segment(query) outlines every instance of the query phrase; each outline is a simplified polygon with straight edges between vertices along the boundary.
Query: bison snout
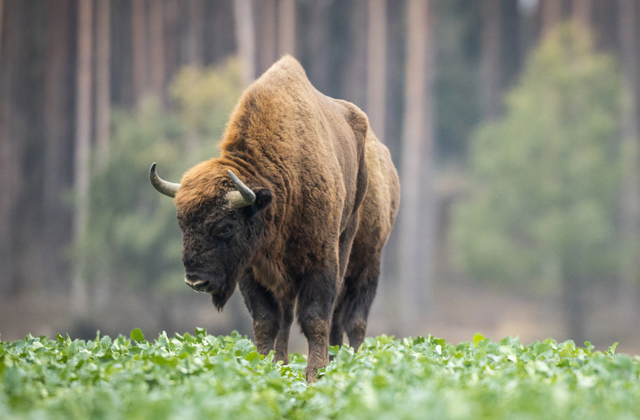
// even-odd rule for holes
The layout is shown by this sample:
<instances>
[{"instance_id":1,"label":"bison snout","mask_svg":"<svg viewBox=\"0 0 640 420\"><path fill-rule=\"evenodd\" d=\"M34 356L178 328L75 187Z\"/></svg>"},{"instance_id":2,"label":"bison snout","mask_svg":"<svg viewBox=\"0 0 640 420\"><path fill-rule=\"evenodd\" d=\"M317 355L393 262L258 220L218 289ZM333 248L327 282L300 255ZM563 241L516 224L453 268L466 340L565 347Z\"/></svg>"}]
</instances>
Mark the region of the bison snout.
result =
<instances>
[{"instance_id":1,"label":"bison snout","mask_svg":"<svg viewBox=\"0 0 640 420\"><path fill-rule=\"evenodd\" d=\"M185 275L185 283L193 289L200 292L208 292L211 286L211 284L208 280L204 280L196 276L190 275Z\"/></svg>"}]
</instances>

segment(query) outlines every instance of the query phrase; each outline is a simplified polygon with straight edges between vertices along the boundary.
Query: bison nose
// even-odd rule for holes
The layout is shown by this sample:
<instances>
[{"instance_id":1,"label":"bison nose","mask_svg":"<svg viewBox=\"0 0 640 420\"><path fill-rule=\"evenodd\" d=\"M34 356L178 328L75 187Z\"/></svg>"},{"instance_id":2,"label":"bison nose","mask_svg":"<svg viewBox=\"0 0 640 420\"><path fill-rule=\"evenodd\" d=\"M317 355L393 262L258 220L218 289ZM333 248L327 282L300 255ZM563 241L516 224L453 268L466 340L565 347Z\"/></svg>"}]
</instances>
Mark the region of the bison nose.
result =
<instances>
[{"instance_id":1,"label":"bison nose","mask_svg":"<svg viewBox=\"0 0 640 420\"><path fill-rule=\"evenodd\" d=\"M186 275L185 278L185 283L192 288L197 291L200 291L205 292L209 289L210 283L209 281L200 279L199 277L191 275Z\"/></svg>"}]
</instances>

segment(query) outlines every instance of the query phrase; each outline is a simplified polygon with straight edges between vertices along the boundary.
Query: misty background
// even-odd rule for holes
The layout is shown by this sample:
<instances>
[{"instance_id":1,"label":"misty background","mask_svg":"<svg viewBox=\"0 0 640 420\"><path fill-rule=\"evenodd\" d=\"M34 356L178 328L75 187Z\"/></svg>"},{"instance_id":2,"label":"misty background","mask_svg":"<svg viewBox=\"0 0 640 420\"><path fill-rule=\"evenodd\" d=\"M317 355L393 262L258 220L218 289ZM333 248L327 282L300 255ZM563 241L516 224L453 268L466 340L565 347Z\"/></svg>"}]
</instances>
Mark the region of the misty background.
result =
<instances>
[{"instance_id":1,"label":"misty background","mask_svg":"<svg viewBox=\"0 0 640 420\"><path fill-rule=\"evenodd\" d=\"M206 328L213 334L226 334L235 329L252 337L251 322L238 292L221 314L215 311L208 295L195 293L183 283L182 244L172 200L158 194L148 182L148 167L156 160L161 177L174 182L196 162L214 157L227 120L243 89L286 53L299 59L315 87L326 95L351 101L367 112L374 132L389 148L402 181L401 211L384 255L383 274L370 317L368 335L435 335L454 342L470 340L476 331L494 339L518 335L525 343L550 337L592 342L601 349L618 340L621 351L640 352L640 110L640 0L0 0L0 333L3 341L41 334L69 333L72 337L94 338L96 330L113 336L140 327L147 336ZM292 350L305 351L299 335L292 337Z\"/></svg>"}]
</instances>

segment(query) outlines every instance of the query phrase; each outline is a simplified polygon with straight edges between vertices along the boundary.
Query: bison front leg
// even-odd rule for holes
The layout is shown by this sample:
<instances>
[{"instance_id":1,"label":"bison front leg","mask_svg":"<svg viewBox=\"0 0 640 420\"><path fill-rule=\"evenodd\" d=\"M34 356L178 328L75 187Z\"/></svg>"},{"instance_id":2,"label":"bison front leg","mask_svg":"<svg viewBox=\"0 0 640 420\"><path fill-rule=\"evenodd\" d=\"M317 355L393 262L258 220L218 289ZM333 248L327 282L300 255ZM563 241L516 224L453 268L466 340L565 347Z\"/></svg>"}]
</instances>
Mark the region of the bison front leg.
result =
<instances>
[{"instance_id":1,"label":"bison front leg","mask_svg":"<svg viewBox=\"0 0 640 420\"><path fill-rule=\"evenodd\" d=\"M321 275L314 275L302 284L298 295L297 310L298 319L303 333L308 341L309 350L308 363L305 372L307 382L313 382L317 380L317 374L319 369L328 365L328 343L331 318L336 292L337 270Z\"/></svg>"},{"instance_id":2,"label":"bison front leg","mask_svg":"<svg viewBox=\"0 0 640 420\"><path fill-rule=\"evenodd\" d=\"M245 303L253 319L254 340L259 353L266 356L274 347L275 338L278 333L280 322L280 313L278 305L272 293L251 278L240 281L240 289L245 301Z\"/></svg>"}]
</instances>

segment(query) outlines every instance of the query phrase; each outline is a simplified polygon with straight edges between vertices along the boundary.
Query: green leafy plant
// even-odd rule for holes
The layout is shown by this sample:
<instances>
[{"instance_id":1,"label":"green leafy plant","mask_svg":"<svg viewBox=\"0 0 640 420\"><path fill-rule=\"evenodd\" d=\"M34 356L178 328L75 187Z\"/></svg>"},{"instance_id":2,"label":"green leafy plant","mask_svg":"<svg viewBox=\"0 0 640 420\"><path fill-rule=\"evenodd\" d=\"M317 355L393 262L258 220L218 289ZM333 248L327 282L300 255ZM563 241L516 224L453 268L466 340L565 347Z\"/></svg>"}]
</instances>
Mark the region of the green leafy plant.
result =
<instances>
[{"instance_id":1,"label":"green leafy plant","mask_svg":"<svg viewBox=\"0 0 640 420\"><path fill-rule=\"evenodd\" d=\"M4 419L32 418L55 419L219 418L224 419L280 419L339 418L362 419L394 418L409 419L437 418L444 419L567 419L631 418L640 411L640 358L615 354L615 344L605 352L594 351L589 342L582 349L570 341L559 343L551 339L525 346L517 339L507 338L495 343L477 333L472 342L453 345L432 336L398 340L385 336L367 339L357 353L347 347L331 347L334 360L321 374L321 380L309 386L304 379L305 358L294 353L288 366L273 362L273 353L265 357L258 354L252 341L235 333L229 336L210 336L202 329L172 337L163 332L155 341L148 341L140 329L134 329L129 338L97 335L93 341L73 340L58 335L55 340L31 336L12 342L0 342L0 417Z\"/></svg>"}]
</instances>

